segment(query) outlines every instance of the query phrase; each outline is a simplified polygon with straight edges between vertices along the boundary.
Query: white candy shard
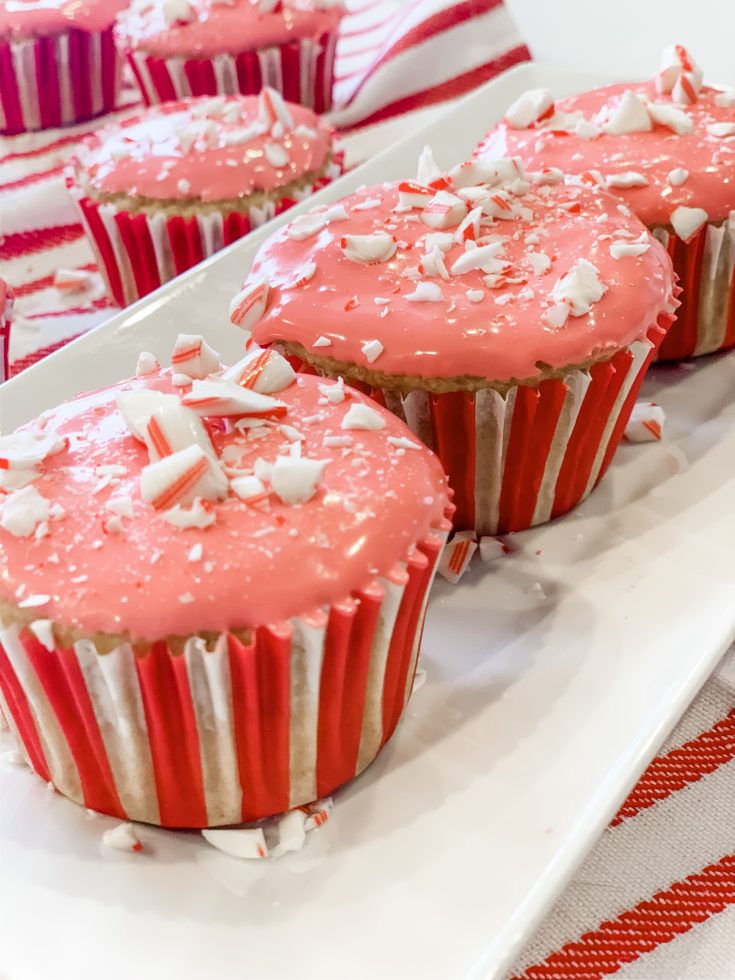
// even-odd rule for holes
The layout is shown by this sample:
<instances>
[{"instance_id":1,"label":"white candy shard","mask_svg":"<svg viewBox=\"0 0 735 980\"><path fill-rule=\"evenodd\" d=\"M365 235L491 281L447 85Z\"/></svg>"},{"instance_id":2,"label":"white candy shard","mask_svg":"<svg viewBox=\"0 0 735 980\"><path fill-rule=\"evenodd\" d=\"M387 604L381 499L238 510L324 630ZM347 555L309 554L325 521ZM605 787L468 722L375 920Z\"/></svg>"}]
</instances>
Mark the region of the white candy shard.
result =
<instances>
[{"instance_id":1,"label":"white candy shard","mask_svg":"<svg viewBox=\"0 0 735 980\"><path fill-rule=\"evenodd\" d=\"M139 852L143 850L143 846L135 834L131 823L122 823L104 832L102 836L102 841L104 845L112 849L120 851Z\"/></svg>"},{"instance_id":2,"label":"white candy shard","mask_svg":"<svg viewBox=\"0 0 735 980\"><path fill-rule=\"evenodd\" d=\"M155 461L192 445L198 445L208 455L216 460L216 454L208 432L197 413L182 404L165 406L157 409L146 421L143 433L150 460Z\"/></svg>"},{"instance_id":3,"label":"white candy shard","mask_svg":"<svg viewBox=\"0 0 735 980\"><path fill-rule=\"evenodd\" d=\"M674 186L678 186L684 183L689 178L689 171L684 168L675 168L668 173L667 178L670 185Z\"/></svg>"},{"instance_id":4,"label":"white candy shard","mask_svg":"<svg viewBox=\"0 0 735 980\"><path fill-rule=\"evenodd\" d=\"M542 275L550 269L552 264L550 257L546 254L542 252L529 252L526 257L533 270L534 274L538 275Z\"/></svg>"},{"instance_id":5,"label":"white candy shard","mask_svg":"<svg viewBox=\"0 0 735 980\"><path fill-rule=\"evenodd\" d=\"M324 468L330 460L318 460L299 457L284 457L278 456L272 468L270 479L272 489L284 504L291 505L302 504L312 498L316 491L323 474Z\"/></svg>"},{"instance_id":6,"label":"white candy shard","mask_svg":"<svg viewBox=\"0 0 735 980\"><path fill-rule=\"evenodd\" d=\"M671 216L670 220L675 233L682 241L687 242L697 233L708 220L708 214L703 208L692 208L683 206L679 206L674 211Z\"/></svg>"},{"instance_id":7,"label":"white candy shard","mask_svg":"<svg viewBox=\"0 0 735 980\"><path fill-rule=\"evenodd\" d=\"M487 272L491 272L495 269L488 265L489 260L496 258L502 252L504 247L502 242L495 242L490 244L468 249L458 257L451 267L452 275L461 275L471 271L481 269Z\"/></svg>"},{"instance_id":8,"label":"white candy shard","mask_svg":"<svg viewBox=\"0 0 735 980\"><path fill-rule=\"evenodd\" d=\"M263 499L267 494L264 483L255 475L238 477L230 481L230 486L234 493L241 499L246 501L251 500L256 497Z\"/></svg>"},{"instance_id":9,"label":"white candy shard","mask_svg":"<svg viewBox=\"0 0 735 980\"><path fill-rule=\"evenodd\" d=\"M178 504L186 504L192 502L196 496L209 500L225 499L228 491L228 481L218 464L197 445L192 445L143 468L140 480L141 496L157 510L168 510Z\"/></svg>"},{"instance_id":10,"label":"white candy shard","mask_svg":"<svg viewBox=\"0 0 735 980\"><path fill-rule=\"evenodd\" d=\"M681 135L691 134L694 130L694 124L692 118L685 112L668 103L653 103L648 105L648 111L653 121L659 125L666 127Z\"/></svg>"},{"instance_id":11,"label":"white candy shard","mask_svg":"<svg viewBox=\"0 0 735 980\"><path fill-rule=\"evenodd\" d=\"M177 337L171 357L171 366L174 371L194 379L202 379L220 368L220 355L210 347L201 335L193 335L180 333Z\"/></svg>"},{"instance_id":12,"label":"white candy shard","mask_svg":"<svg viewBox=\"0 0 735 980\"><path fill-rule=\"evenodd\" d=\"M246 416L267 419L284 417L288 408L283 402L230 381L219 379L211 379L204 381L195 381L190 392L182 397L182 403L203 416L236 417Z\"/></svg>"},{"instance_id":13,"label":"white candy shard","mask_svg":"<svg viewBox=\"0 0 735 980\"><path fill-rule=\"evenodd\" d=\"M160 364L156 357L150 352L143 351L139 355L137 360L135 373L137 377L143 377L160 371Z\"/></svg>"},{"instance_id":14,"label":"white candy shard","mask_svg":"<svg viewBox=\"0 0 735 980\"><path fill-rule=\"evenodd\" d=\"M159 409L170 406L175 407L180 405L179 398L174 395L144 388L118 392L116 398L117 406L130 432L141 442L145 442L145 430L150 416Z\"/></svg>"},{"instance_id":15,"label":"white candy shard","mask_svg":"<svg viewBox=\"0 0 735 980\"><path fill-rule=\"evenodd\" d=\"M562 170L552 167L548 167L529 175L533 184L539 186L554 185L560 183L564 180L564 174Z\"/></svg>"},{"instance_id":16,"label":"white candy shard","mask_svg":"<svg viewBox=\"0 0 735 980\"><path fill-rule=\"evenodd\" d=\"M564 302L554 304L543 313L541 318L543 323L547 326L553 329L557 329L563 326L567 321L569 314L569 305Z\"/></svg>"},{"instance_id":17,"label":"white candy shard","mask_svg":"<svg viewBox=\"0 0 735 980\"><path fill-rule=\"evenodd\" d=\"M523 129L538 121L553 112L554 102L550 92L543 87L526 91L514 101L505 113L505 119L512 128Z\"/></svg>"},{"instance_id":18,"label":"white candy shard","mask_svg":"<svg viewBox=\"0 0 735 980\"><path fill-rule=\"evenodd\" d=\"M446 191L439 191L431 199L421 213L421 220L430 227L440 230L455 227L466 217L468 210L466 202L461 198Z\"/></svg>"},{"instance_id":19,"label":"white candy shard","mask_svg":"<svg viewBox=\"0 0 735 980\"><path fill-rule=\"evenodd\" d=\"M132 498L128 495L121 495L110 498L105 504L105 508L120 517L125 517L130 519L134 519L134 506Z\"/></svg>"},{"instance_id":20,"label":"white candy shard","mask_svg":"<svg viewBox=\"0 0 735 980\"><path fill-rule=\"evenodd\" d=\"M726 138L735 136L735 122L718 122L707 125L707 132L711 135L720 138Z\"/></svg>"},{"instance_id":21,"label":"white candy shard","mask_svg":"<svg viewBox=\"0 0 735 980\"><path fill-rule=\"evenodd\" d=\"M507 549L499 539L489 536L483 536L480 540L479 545L480 557L482 561L488 563L494 561L507 554Z\"/></svg>"},{"instance_id":22,"label":"white candy shard","mask_svg":"<svg viewBox=\"0 0 735 980\"><path fill-rule=\"evenodd\" d=\"M38 525L48 521L50 517L50 503L34 487L30 485L0 498L0 526L16 537L26 537L33 533Z\"/></svg>"},{"instance_id":23,"label":"white candy shard","mask_svg":"<svg viewBox=\"0 0 735 980\"><path fill-rule=\"evenodd\" d=\"M307 814L302 810L297 808L290 811L280 818L277 825L278 831L278 845L273 851L273 855L300 851L304 845L306 837L306 825Z\"/></svg>"},{"instance_id":24,"label":"white candy shard","mask_svg":"<svg viewBox=\"0 0 735 980\"><path fill-rule=\"evenodd\" d=\"M426 281L421 281L416 283L414 292L405 296L406 300L412 302L440 302L443 298L443 294L441 288L437 283Z\"/></svg>"},{"instance_id":25,"label":"white candy shard","mask_svg":"<svg viewBox=\"0 0 735 980\"><path fill-rule=\"evenodd\" d=\"M231 302L229 310L230 321L245 331L250 332L265 313L268 303L270 289L268 283L262 280L254 283L246 283L243 287L235 296Z\"/></svg>"},{"instance_id":26,"label":"white candy shard","mask_svg":"<svg viewBox=\"0 0 735 980\"><path fill-rule=\"evenodd\" d=\"M275 122L280 122L286 131L293 129L293 118L280 92L269 86L264 86L261 90L258 97L258 115L259 121L270 129Z\"/></svg>"},{"instance_id":27,"label":"white candy shard","mask_svg":"<svg viewBox=\"0 0 735 980\"><path fill-rule=\"evenodd\" d=\"M715 105L720 108L735 108L735 88L731 88L723 91L716 95L714 99Z\"/></svg>"},{"instance_id":28,"label":"white candy shard","mask_svg":"<svg viewBox=\"0 0 735 980\"><path fill-rule=\"evenodd\" d=\"M619 135L627 133L650 131L653 125L646 106L640 98L628 89L623 95L620 101L614 109L610 118L602 128L613 135Z\"/></svg>"},{"instance_id":29,"label":"white candy shard","mask_svg":"<svg viewBox=\"0 0 735 980\"><path fill-rule=\"evenodd\" d=\"M693 75L687 72L682 72L678 77L674 85L671 95L674 102L683 105L693 105L697 100L699 88Z\"/></svg>"},{"instance_id":30,"label":"white candy shard","mask_svg":"<svg viewBox=\"0 0 735 980\"><path fill-rule=\"evenodd\" d=\"M446 545L442 553L438 566L438 571L441 576L453 584L457 584L469 566L472 557L478 547L475 532L470 530L457 532Z\"/></svg>"},{"instance_id":31,"label":"white candy shard","mask_svg":"<svg viewBox=\"0 0 735 980\"><path fill-rule=\"evenodd\" d=\"M429 184L437 180L442 177L442 171L434 160L432 148L427 145L422 151L419 157L417 169L417 179L420 184Z\"/></svg>"},{"instance_id":32,"label":"white candy shard","mask_svg":"<svg viewBox=\"0 0 735 980\"><path fill-rule=\"evenodd\" d=\"M345 399L347 394L345 390L343 377L339 377L336 383L328 384L319 384L319 390L329 403L336 404L342 403Z\"/></svg>"},{"instance_id":33,"label":"white candy shard","mask_svg":"<svg viewBox=\"0 0 735 980\"><path fill-rule=\"evenodd\" d=\"M313 342L312 347L318 348L319 347L324 347L331 346L332 342L330 338L323 336L320 336Z\"/></svg>"},{"instance_id":34,"label":"white candy shard","mask_svg":"<svg viewBox=\"0 0 735 980\"><path fill-rule=\"evenodd\" d=\"M38 429L25 429L0 438L0 470L29 470L38 466L46 459L64 450L67 445L66 441L53 432L48 432Z\"/></svg>"},{"instance_id":35,"label":"white candy shard","mask_svg":"<svg viewBox=\"0 0 735 980\"><path fill-rule=\"evenodd\" d=\"M617 242L610 245L609 251L612 258L619 259L626 257L636 257L647 252L650 248L650 242Z\"/></svg>"},{"instance_id":36,"label":"white candy shard","mask_svg":"<svg viewBox=\"0 0 735 980\"><path fill-rule=\"evenodd\" d=\"M397 246L393 236L384 232L376 232L368 235L347 235L341 238L340 246L345 257L351 261L362 264L382 263L387 261L395 254Z\"/></svg>"},{"instance_id":37,"label":"white candy shard","mask_svg":"<svg viewBox=\"0 0 735 980\"><path fill-rule=\"evenodd\" d=\"M629 420L624 432L625 440L636 443L661 440L663 435L663 428L665 420L664 410L658 405L652 402L640 401L635 403Z\"/></svg>"},{"instance_id":38,"label":"white candy shard","mask_svg":"<svg viewBox=\"0 0 735 980\"><path fill-rule=\"evenodd\" d=\"M271 394L283 390L291 385L297 375L285 357L271 349L266 350L256 347L223 373L222 379L263 394Z\"/></svg>"},{"instance_id":39,"label":"white candy shard","mask_svg":"<svg viewBox=\"0 0 735 980\"><path fill-rule=\"evenodd\" d=\"M201 831L202 835L207 842L222 852L234 857L244 859L260 859L268 857L268 850L262 827L254 828L214 829L205 829Z\"/></svg>"},{"instance_id":40,"label":"white candy shard","mask_svg":"<svg viewBox=\"0 0 735 980\"><path fill-rule=\"evenodd\" d=\"M659 92L666 93L672 92L681 75L686 72L690 77L694 88L698 92L701 87L703 79L703 74L700 68L693 60L686 49L681 45L671 44L662 51L659 67L659 71L656 77L656 86Z\"/></svg>"},{"instance_id":41,"label":"white candy shard","mask_svg":"<svg viewBox=\"0 0 735 980\"><path fill-rule=\"evenodd\" d=\"M263 149L264 155L269 164L275 168L282 168L288 165L290 158L286 150L280 144L274 143L266 143Z\"/></svg>"},{"instance_id":42,"label":"white candy shard","mask_svg":"<svg viewBox=\"0 0 735 980\"><path fill-rule=\"evenodd\" d=\"M478 187L482 185L494 186L526 177L520 158L502 158L497 160L477 159L461 163L450 170L448 176L454 188L461 190Z\"/></svg>"},{"instance_id":43,"label":"white candy shard","mask_svg":"<svg viewBox=\"0 0 735 980\"><path fill-rule=\"evenodd\" d=\"M201 529L213 525L216 520L216 515L213 509L200 497L196 497L189 508L177 504L160 515L170 524L181 529L188 529L193 527Z\"/></svg>"},{"instance_id":44,"label":"white candy shard","mask_svg":"<svg viewBox=\"0 0 735 980\"><path fill-rule=\"evenodd\" d=\"M286 231L289 238L294 241L301 241L313 236L323 229L326 225L326 219L324 213L311 213L300 215L288 224Z\"/></svg>"},{"instance_id":45,"label":"white candy shard","mask_svg":"<svg viewBox=\"0 0 735 980\"><path fill-rule=\"evenodd\" d=\"M461 244L466 241L475 241L480 235L480 222L482 215L482 207L476 207L471 210L459 225L454 235L455 241Z\"/></svg>"},{"instance_id":46,"label":"white candy shard","mask_svg":"<svg viewBox=\"0 0 735 980\"><path fill-rule=\"evenodd\" d=\"M649 182L645 176L637 172L631 171L621 173L608 175L606 178L606 183L607 187L622 188L640 187L647 186Z\"/></svg>"},{"instance_id":47,"label":"white candy shard","mask_svg":"<svg viewBox=\"0 0 735 980\"><path fill-rule=\"evenodd\" d=\"M402 181L398 187L398 196L399 206L404 209L423 208L431 199L435 195L435 190L428 186L412 181Z\"/></svg>"},{"instance_id":48,"label":"white candy shard","mask_svg":"<svg viewBox=\"0 0 735 980\"><path fill-rule=\"evenodd\" d=\"M567 273L558 279L551 292L556 303L568 303L570 315L577 317L589 313L592 305L600 300L607 290L607 286L603 284L599 278L599 270L591 263L584 259L579 259Z\"/></svg>"},{"instance_id":49,"label":"white candy shard","mask_svg":"<svg viewBox=\"0 0 735 980\"><path fill-rule=\"evenodd\" d=\"M361 350L369 364L372 363L382 354L384 347L381 342L376 339L372 339L361 343Z\"/></svg>"},{"instance_id":50,"label":"white candy shard","mask_svg":"<svg viewBox=\"0 0 735 980\"><path fill-rule=\"evenodd\" d=\"M386 424L385 419L377 412L364 403L355 403L349 409L343 418L341 424L341 428L345 430L378 430L384 428Z\"/></svg>"}]
</instances>

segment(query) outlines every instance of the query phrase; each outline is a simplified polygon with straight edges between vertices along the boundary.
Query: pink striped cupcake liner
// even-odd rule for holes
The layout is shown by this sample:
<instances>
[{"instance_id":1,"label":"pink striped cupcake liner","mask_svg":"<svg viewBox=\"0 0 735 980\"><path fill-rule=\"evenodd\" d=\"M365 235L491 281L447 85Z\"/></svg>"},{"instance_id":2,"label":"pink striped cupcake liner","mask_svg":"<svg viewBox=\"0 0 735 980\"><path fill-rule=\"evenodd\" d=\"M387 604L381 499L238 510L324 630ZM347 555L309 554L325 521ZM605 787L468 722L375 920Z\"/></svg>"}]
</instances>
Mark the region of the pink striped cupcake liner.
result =
<instances>
[{"instance_id":1,"label":"pink striped cupcake liner","mask_svg":"<svg viewBox=\"0 0 735 980\"><path fill-rule=\"evenodd\" d=\"M67 185L77 205L82 223L95 252L99 269L107 284L110 294L119 306L127 306L284 211L315 191L328 184L343 172L343 152L336 149L326 174L315 182L300 189L297 195L268 201L263 206L225 213L216 210L202 211L191 216L175 215L163 211L150 213L132 213L111 203L104 203L86 196L78 185L72 168L67 177Z\"/></svg>"},{"instance_id":2,"label":"pink striped cupcake liner","mask_svg":"<svg viewBox=\"0 0 735 980\"><path fill-rule=\"evenodd\" d=\"M5 289L7 288L0 281L0 305L4 304L4 308L0 309L0 384L9 378L9 354L10 334L12 322L13 298L11 293ZM5 292L4 300L2 295Z\"/></svg>"},{"instance_id":3,"label":"pink striped cupcake liner","mask_svg":"<svg viewBox=\"0 0 735 980\"><path fill-rule=\"evenodd\" d=\"M450 524L446 519L388 573L340 602L284 623L254 627L248 641L224 632L209 649L200 637L190 637L177 652L160 640L143 654L126 643L109 652L99 652L92 640L80 640L69 648L56 647L48 619L0 628L0 706L30 766L61 793L81 805L116 817L171 827L201 828L255 820L322 798L366 769L395 730L411 693L430 587Z\"/></svg>"},{"instance_id":4,"label":"pink striped cupcake liner","mask_svg":"<svg viewBox=\"0 0 735 980\"><path fill-rule=\"evenodd\" d=\"M568 512L588 496L603 477L620 442L645 373L674 319L673 312L664 314L647 330L647 337L586 371L573 371L560 379L548 379L535 386L515 386L505 395L489 387L474 393L460 391L438 394L416 389L407 394L395 389L367 389L374 398L406 422L416 435L439 456L454 494L456 529L473 529L486 536L518 531L546 522ZM364 385L349 382L366 391Z\"/></svg>"},{"instance_id":5,"label":"pink striped cupcake liner","mask_svg":"<svg viewBox=\"0 0 735 980\"><path fill-rule=\"evenodd\" d=\"M113 110L116 106L120 87L121 61L114 44L112 26L104 31L97 33L73 29L56 35L25 40L0 42L0 132L8 135L78 123Z\"/></svg>"},{"instance_id":6,"label":"pink striped cupcake liner","mask_svg":"<svg viewBox=\"0 0 735 980\"><path fill-rule=\"evenodd\" d=\"M678 360L732 348L735 344L735 210L722 223L706 223L687 243L665 228L653 228L652 233L668 250L683 290L676 320L660 348L656 360Z\"/></svg>"},{"instance_id":7,"label":"pink striped cupcake liner","mask_svg":"<svg viewBox=\"0 0 735 980\"><path fill-rule=\"evenodd\" d=\"M337 34L326 33L315 39L304 39L236 55L220 54L210 58L154 57L136 49L125 53L148 105L195 96L209 95L256 94L266 85L278 90L286 101L302 104L321 114L331 108Z\"/></svg>"}]
</instances>

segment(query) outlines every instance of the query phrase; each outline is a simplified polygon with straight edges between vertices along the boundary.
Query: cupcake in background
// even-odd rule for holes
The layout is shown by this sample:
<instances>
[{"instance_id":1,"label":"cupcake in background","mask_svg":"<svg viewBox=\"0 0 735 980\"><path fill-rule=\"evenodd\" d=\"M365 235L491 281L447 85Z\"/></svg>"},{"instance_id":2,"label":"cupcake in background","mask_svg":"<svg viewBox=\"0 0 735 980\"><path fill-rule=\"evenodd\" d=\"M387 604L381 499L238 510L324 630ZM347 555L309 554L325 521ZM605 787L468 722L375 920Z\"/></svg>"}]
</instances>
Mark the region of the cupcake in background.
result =
<instances>
[{"instance_id":1,"label":"cupcake in background","mask_svg":"<svg viewBox=\"0 0 735 980\"><path fill-rule=\"evenodd\" d=\"M330 208L316 208L278 230L260 249L244 288L233 304L233 317L262 345L277 344L316 371L360 384L399 416L440 457L455 495L455 527L491 534L520 530L565 513L587 496L604 474L622 435L645 370L671 322L676 303L671 262L664 249L614 196L580 186L565 186L559 173L525 173L515 160L474 161L442 174L425 152L417 179L365 187Z\"/></svg>"},{"instance_id":2,"label":"cupcake in background","mask_svg":"<svg viewBox=\"0 0 735 980\"><path fill-rule=\"evenodd\" d=\"M664 50L659 71L648 81L616 84L554 101L546 90L527 91L509 108L503 121L484 138L477 155L491 159L517 155L528 169L558 168L590 184L599 184L620 197L669 251L683 291L676 321L659 351L659 359L681 359L735 346L735 90L724 90L703 85L703 74L686 49L677 44Z\"/></svg>"},{"instance_id":3,"label":"cupcake in background","mask_svg":"<svg viewBox=\"0 0 735 980\"><path fill-rule=\"evenodd\" d=\"M0 496L0 705L29 763L39 775L76 803L122 818L173 827L209 827L255 820L321 799L368 767L395 729L412 688L429 588L448 529L451 507L442 467L401 422L357 391L294 372L279 354L251 348L240 362L225 370L201 336L180 335L171 356L172 370L161 370L152 355L140 355L137 377L108 389L79 396L0 440L8 491Z\"/></svg>"},{"instance_id":4,"label":"cupcake in background","mask_svg":"<svg viewBox=\"0 0 735 980\"><path fill-rule=\"evenodd\" d=\"M0 132L7 135L77 123L111 111L116 107L119 90L121 62L114 43L113 27L116 14L127 6L127 0L0 0Z\"/></svg>"},{"instance_id":5,"label":"cupcake in background","mask_svg":"<svg viewBox=\"0 0 735 980\"><path fill-rule=\"evenodd\" d=\"M13 293L5 280L0 277L0 384L8 378L10 333L12 318L13 302Z\"/></svg>"},{"instance_id":6,"label":"cupcake in background","mask_svg":"<svg viewBox=\"0 0 735 980\"><path fill-rule=\"evenodd\" d=\"M286 104L275 90L265 88L259 96L217 96L155 106L92 134L68 169L67 180L113 299L122 306L131 303L294 204L341 173L343 153L333 142L333 129L306 107Z\"/></svg>"},{"instance_id":7,"label":"cupcake in background","mask_svg":"<svg viewBox=\"0 0 735 980\"><path fill-rule=\"evenodd\" d=\"M339 24L345 10L338 0L198 0L134 0L129 9L119 18L116 36L118 45L126 55L148 105L193 96L223 94L255 94L266 85L278 89L286 100L308 106L320 114L331 109L335 51Z\"/></svg>"}]
</instances>

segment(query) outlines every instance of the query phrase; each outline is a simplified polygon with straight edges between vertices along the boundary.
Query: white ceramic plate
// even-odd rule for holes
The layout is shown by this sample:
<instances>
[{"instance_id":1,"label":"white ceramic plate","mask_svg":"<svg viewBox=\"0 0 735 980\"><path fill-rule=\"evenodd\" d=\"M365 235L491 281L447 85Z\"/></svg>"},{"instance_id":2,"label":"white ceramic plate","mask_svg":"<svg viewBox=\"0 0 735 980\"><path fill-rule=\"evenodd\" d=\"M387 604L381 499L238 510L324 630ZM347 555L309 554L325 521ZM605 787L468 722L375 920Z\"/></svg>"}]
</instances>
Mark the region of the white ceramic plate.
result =
<instances>
[{"instance_id":1,"label":"white ceramic plate","mask_svg":"<svg viewBox=\"0 0 735 980\"><path fill-rule=\"evenodd\" d=\"M410 704L408 717L375 766L337 798L332 821L311 837L305 851L270 863L243 863L211 849L199 836L140 828L147 854L119 854L100 847L108 818L91 819L28 773L1 766L2 834L0 841L0 972L9 979L207 980L211 978L484 977L502 973L594 841L735 634L735 578L732 574L732 545L735 540L735 356L703 359L695 368L656 369L647 386L668 413L666 443L623 447L600 489L573 514L548 527L514 536L519 551L488 566L476 566L458 589L439 582L430 607L423 657L429 680ZM141 347L165 357L178 330L203 331L225 357L234 357L243 341L226 323L227 303L265 231L210 261L2 387L0 409L5 430L80 389L109 383L132 371ZM560 94L588 85L591 78L522 65L471 96L452 112L321 193L324 201L369 180L412 174L418 150L430 140L443 164L469 153L485 129L521 90L544 83Z\"/></svg>"}]
</instances>

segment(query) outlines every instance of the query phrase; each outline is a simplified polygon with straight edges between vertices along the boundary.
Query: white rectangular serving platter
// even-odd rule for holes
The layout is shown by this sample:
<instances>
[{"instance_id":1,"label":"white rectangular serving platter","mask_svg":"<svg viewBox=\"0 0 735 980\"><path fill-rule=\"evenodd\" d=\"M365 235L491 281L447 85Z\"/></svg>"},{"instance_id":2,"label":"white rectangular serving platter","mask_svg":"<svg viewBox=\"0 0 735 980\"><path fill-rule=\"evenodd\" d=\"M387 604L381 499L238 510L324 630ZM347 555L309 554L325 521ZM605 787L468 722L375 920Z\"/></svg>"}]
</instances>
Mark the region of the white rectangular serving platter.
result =
<instances>
[{"instance_id":1,"label":"white rectangular serving platter","mask_svg":"<svg viewBox=\"0 0 735 980\"><path fill-rule=\"evenodd\" d=\"M622 447L604 483L579 510L552 525L514 536L516 553L471 571L457 588L438 582L430 605L422 661L429 678L410 703L408 716L374 767L336 798L332 821L311 836L304 851L273 862L246 863L214 851L199 835L140 828L144 854L121 854L101 847L101 834L113 821L90 817L23 771L0 765L0 973L12 980L79 980L279 978L493 977L503 974L735 635L735 506L735 355L703 359L694 367L656 368L646 387L667 412L666 442ZM238 355L243 337L226 322L227 303L271 226L209 261L0 388L0 416L5 432L61 399L132 373L139 350L148 349L166 359L177 331L202 332L226 359ZM443 165L470 154L477 140L522 90L544 84L560 95L592 84L593 78L525 64L482 88L443 116L319 194L325 202L369 181L412 175L419 150L430 141Z\"/></svg>"}]
</instances>

